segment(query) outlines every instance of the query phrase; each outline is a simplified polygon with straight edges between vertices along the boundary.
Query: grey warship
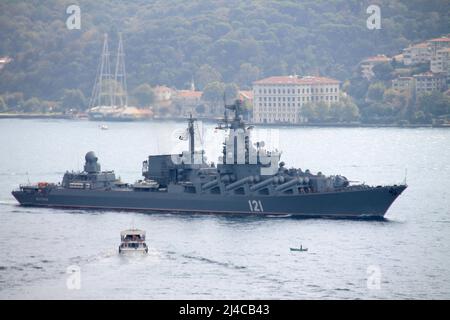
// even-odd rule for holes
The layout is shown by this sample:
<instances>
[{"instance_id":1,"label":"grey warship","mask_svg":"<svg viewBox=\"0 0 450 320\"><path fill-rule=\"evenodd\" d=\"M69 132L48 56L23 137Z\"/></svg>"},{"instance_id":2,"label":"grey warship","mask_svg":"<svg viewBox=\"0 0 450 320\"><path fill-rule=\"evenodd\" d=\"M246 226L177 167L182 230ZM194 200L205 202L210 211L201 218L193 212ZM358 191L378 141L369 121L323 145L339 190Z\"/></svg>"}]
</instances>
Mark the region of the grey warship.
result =
<instances>
[{"instance_id":1,"label":"grey warship","mask_svg":"<svg viewBox=\"0 0 450 320\"><path fill-rule=\"evenodd\" d=\"M242 104L238 99L233 105L225 105L224 117L218 124L217 129L224 130L228 133L223 144L223 150L217 165L207 162L203 150L195 150L195 118L189 117L187 132L189 140L189 150L178 154L150 155L143 163L142 171L143 179L131 184L120 181L113 171L102 171L96 155L91 151L86 154L84 170L80 172L66 172L61 183L42 183L22 185L11 193L22 206L30 206L64 208L121 210L174 213L204 213L312 217L339 218L383 218L392 203L407 188L406 184L379 186L370 186L363 184L353 184L345 177L340 175L326 176L319 172L315 174L295 168L286 168L285 163L280 161L281 152L265 150L263 142L252 143L250 137L252 126L248 126L243 120L243 111ZM227 112L233 113L229 119Z\"/></svg>"}]
</instances>

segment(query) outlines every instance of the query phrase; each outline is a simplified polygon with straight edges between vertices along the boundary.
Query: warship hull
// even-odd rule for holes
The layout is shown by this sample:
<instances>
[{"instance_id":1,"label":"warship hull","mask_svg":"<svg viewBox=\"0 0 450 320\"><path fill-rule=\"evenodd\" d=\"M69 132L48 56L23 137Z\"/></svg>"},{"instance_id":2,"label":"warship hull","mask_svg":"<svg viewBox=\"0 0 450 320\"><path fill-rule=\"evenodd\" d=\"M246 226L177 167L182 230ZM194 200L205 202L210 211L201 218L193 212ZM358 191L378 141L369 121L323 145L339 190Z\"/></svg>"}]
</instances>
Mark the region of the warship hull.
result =
<instances>
[{"instance_id":1,"label":"warship hull","mask_svg":"<svg viewBox=\"0 0 450 320\"><path fill-rule=\"evenodd\" d=\"M359 190L352 190L279 196L259 196L192 194L173 194L166 192L143 192L116 190L79 190L60 188L50 190L46 193L38 192L12 191L13 195L22 206L91 209L124 210L136 211L178 213L207 213L257 215L289 215L303 217L369 218L382 218L396 198L405 190L405 185L398 186L376 187Z\"/></svg>"}]
</instances>

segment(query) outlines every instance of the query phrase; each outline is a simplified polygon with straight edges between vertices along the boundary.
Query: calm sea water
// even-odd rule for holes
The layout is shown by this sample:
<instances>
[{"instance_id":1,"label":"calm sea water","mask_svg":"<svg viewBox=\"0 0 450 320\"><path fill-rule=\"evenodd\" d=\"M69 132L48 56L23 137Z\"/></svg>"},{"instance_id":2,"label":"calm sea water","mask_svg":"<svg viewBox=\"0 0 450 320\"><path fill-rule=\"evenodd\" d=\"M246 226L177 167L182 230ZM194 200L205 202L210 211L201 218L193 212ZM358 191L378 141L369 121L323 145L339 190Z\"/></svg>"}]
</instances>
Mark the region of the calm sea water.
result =
<instances>
[{"instance_id":1,"label":"calm sea water","mask_svg":"<svg viewBox=\"0 0 450 320\"><path fill-rule=\"evenodd\" d=\"M109 123L109 130L99 130L99 123L83 121L33 120L0 120L0 299L31 298L94 299L98 298L175 299L317 299L365 299L450 298L450 130L438 129L354 128L274 128L270 130L255 129L255 135L272 141L274 146L283 151L282 159L288 165L330 174L342 174L353 180L363 181L370 184L398 183L404 181L406 168L409 187L389 210L385 221L363 221L219 216L205 215L171 215L105 211L62 210L18 207L9 191L27 181L60 181L65 170L82 168L86 151L96 151L103 169L114 169L123 181L132 182L140 178L141 162L150 154L177 152L187 148L186 142L177 142L176 138L185 126L183 122ZM133 225L146 230L150 252L146 257L125 258L117 255L120 231ZM216 161L220 151L221 133L215 133L212 124L207 124L202 142L210 160ZM71 286L74 275L66 272L73 266L79 268L79 288ZM288 249L301 244L310 250L305 253L293 253Z\"/></svg>"}]
</instances>

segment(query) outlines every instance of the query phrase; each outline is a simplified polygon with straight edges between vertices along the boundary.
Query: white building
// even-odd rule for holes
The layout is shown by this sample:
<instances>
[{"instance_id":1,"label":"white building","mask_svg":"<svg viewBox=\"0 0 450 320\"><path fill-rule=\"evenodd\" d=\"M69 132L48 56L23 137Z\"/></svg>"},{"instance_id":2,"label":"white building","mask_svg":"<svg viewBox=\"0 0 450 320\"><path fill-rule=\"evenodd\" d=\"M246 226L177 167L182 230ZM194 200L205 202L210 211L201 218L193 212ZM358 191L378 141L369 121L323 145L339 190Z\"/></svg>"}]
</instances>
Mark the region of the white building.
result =
<instances>
[{"instance_id":1,"label":"white building","mask_svg":"<svg viewBox=\"0 0 450 320\"><path fill-rule=\"evenodd\" d=\"M442 73L438 73L426 72L421 74L415 75L413 76L415 80L415 90L416 96L425 93L429 93L435 91L441 91L439 92L445 91L447 87L446 82L446 76Z\"/></svg>"},{"instance_id":2,"label":"white building","mask_svg":"<svg viewBox=\"0 0 450 320\"><path fill-rule=\"evenodd\" d=\"M430 43L424 42L417 44L409 47L403 50L403 63L408 66L409 65L413 65L417 64L426 63L430 61L431 59L431 50L429 44Z\"/></svg>"},{"instance_id":3,"label":"white building","mask_svg":"<svg viewBox=\"0 0 450 320\"><path fill-rule=\"evenodd\" d=\"M156 86L153 90L155 96L155 100L158 102L170 101L174 92L174 90L166 86Z\"/></svg>"},{"instance_id":4,"label":"white building","mask_svg":"<svg viewBox=\"0 0 450 320\"><path fill-rule=\"evenodd\" d=\"M296 123L303 122L299 114L302 106L309 102L317 102L322 101L330 104L339 101L340 87L340 81L331 78L307 76L303 77L293 75L289 76L275 76L253 82L253 121L256 123Z\"/></svg>"},{"instance_id":5,"label":"white building","mask_svg":"<svg viewBox=\"0 0 450 320\"><path fill-rule=\"evenodd\" d=\"M203 103L202 100L202 92L193 90L180 90L172 97L175 105L179 105L181 109L181 115L178 116L186 117L191 114L197 116L196 108ZM195 89L195 86L190 88Z\"/></svg>"},{"instance_id":6,"label":"white building","mask_svg":"<svg viewBox=\"0 0 450 320\"><path fill-rule=\"evenodd\" d=\"M436 54L433 58L431 62L431 71L435 73L444 73L447 77L448 80L450 80L450 48L443 48L445 49L441 49L437 50Z\"/></svg>"},{"instance_id":7,"label":"white building","mask_svg":"<svg viewBox=\"0 0 450 320\"><path fill-rule=\"evenodd\" d=\"M410 93L413 93L415 89L415 78L413 77L399 77L393 80L392 81L392 88L395 90L402 91L406 91Z\"/></svg>"},{"instance_id":8,"label":"white building","mask_svg":"<svg viewBox=\"0 0 450 320\"><path fill-rule=\"evenodd\" d=\"M362 77L366 78L368 80L372 79L374 76L373 67L376 65L384 63L390 63L392 60L392 58L388 57L385 55L377 55L375 56L366 58L360 62L361 73Z\"/></svg>"},{"instance_id":9,"label":"white building","mask_svg":"<svg viewBox=\"0 0 450 320\"><path fill-rule=\"evenodd\" d=\"M440 37L442 38L437 38L429 40L428 43L430 51L430 56L431 54L430 60L435 59L439 50L447 48L450 48L450 38L448 37Z\"/></svg>"}]
</instances>

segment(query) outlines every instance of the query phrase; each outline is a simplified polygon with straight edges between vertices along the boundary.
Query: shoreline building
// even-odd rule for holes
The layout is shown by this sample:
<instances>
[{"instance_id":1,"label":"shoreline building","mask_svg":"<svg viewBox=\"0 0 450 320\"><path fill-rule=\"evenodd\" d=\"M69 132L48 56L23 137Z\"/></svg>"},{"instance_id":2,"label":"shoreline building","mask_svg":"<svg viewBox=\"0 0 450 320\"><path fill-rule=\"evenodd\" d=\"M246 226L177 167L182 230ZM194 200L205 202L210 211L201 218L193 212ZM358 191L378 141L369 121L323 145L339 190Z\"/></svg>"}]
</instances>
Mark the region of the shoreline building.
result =
<instances>
[{"instance_id":1,"label":"shoreline building","mask_svg":"<svg viewBox=\"0 0 450 320\"><path fill-rule=\"evenodd\" d=\"M447 87L446 82L446 75L442 73L425 72L425 73L418 74L413 76L415 80L415 92L416 96L425 93L430 93L434 91L438 91L441 92L445 91Z\"/></svg>"},{"instance_id":2,"label":"shoreline building","mask_svg":"<svg viewBox=\"0 0 450 320\"><path fill-rule=\"evenodd\" d=\"M305 104L311 102L325 102L329 104L334 103L339 101L340 89L340 81L325 77L289 75L291 76L276 76L258 80L253 83L253 123L300 123L304 121L300 116L301 107Z\"/></svg>"},{"instance_id":3,"label":"shoreline building","mask_svg":"<svg viewBox=\"0 0 450 320\"><path fill-rule=\"evenodd\" d=\"M449 82L450 84L450 48L443 48L445 49L441 49L437 50L436 55L432 60L431 63L431 69L430 67L431 72L436 73L444 73L447 77L447 82Z\"/></svg>"},{"instance_id":4,"label":"shoreline building","mask_svg":"<svg viewBox=\"0 0 450 320\"><path fill-rule=\"evenodd\" d=\"M437 54L439 50L447 48L450 48L450 39L449 37L443 36L443 37L432 39L428 41L429 46L430 50L430 60L435 59Z\"/></svg>"},{"instance_id":5,"label":"shoreline building","mask_svg":"<svg viewBox=\"0 0 450 320\"><path fill-rule=\"evenodd\" d=\"M431 59L431 50L428 42L423 42L408 47L408 48L403 49L403 63L407 66L425 63L429 62Z\"/></svg>"},{"instance_id":6,"label":"shoreline building","mask_svg":"<svg viewBox=\"0 0 450 320\"><path fill-rule=\"evenodd\" d=\"M177 105L180 107L181 113L179 116L185 117L189 117L190 113L194 116L198 116L196 108L203 103L202 98L203 91L187 90L178 90L172 98L175 105Z\"/></svg>"},{"instance_id":7,"label":"shoreline building","mask_svg":"<svg viewBox=\"0 0 450 320\"><path fill-rule=\"evenodd\" d=\"M392 89L409 93L411 95L416 92L415 91L415 78L413 77L408 77L404 76L406 77L399 77L395 79L392 80Z\"/></svg>"},{"instance_id":8,"label":"shoreline building","mask_svg":"<svg viewBox=\"0 0 450 320\"><path fill-rule=\"evenodd\" d=\"M360 62L360 69L362 77L368 80L371 80L375 75L373 71L374 66L385 63L391 63L392 59L392 58L388 57L385 55L379 55L375 56L366 58Z\"/></svg>"}]
</instances>

